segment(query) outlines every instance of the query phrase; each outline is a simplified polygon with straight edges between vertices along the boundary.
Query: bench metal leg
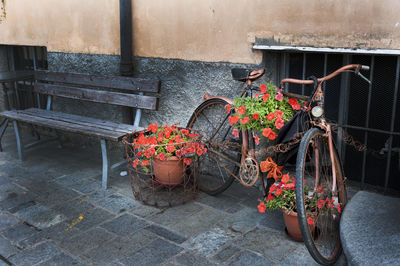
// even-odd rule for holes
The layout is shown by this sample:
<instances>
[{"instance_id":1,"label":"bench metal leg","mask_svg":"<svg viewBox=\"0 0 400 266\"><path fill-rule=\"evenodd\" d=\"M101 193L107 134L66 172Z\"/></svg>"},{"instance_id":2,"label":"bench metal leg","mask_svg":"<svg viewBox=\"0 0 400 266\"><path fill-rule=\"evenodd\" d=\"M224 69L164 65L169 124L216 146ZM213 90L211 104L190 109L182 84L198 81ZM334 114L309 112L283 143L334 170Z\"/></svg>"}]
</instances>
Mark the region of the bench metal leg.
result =
<instances>
[{"instance_id":1,"label":"bench metal leg","mask_svg":"<svg viewBox=\"0 0 400 266\"><path fill-rule=\"evenodd\" d=\"M19 131L18 123L17 121L13 121L13 125L15 132L16 139L17 143L18 155L20 161L22 161L23 157L22 150L22 144Z\"/></svg>"},{"instance_id":2,"label":"bench metal leg","mask_svg":"<svg viewBox=\"0 0 400 266\"><path fill-rule=\"evenodd\" d=\"M103 163L102 174L102 187L103 189L107 189L107 185L109 172L110 170L110 165L107 150L107 144L106 140L102 139L99 141L101 142L102 158Z\"/></svg>"}]
</instances>

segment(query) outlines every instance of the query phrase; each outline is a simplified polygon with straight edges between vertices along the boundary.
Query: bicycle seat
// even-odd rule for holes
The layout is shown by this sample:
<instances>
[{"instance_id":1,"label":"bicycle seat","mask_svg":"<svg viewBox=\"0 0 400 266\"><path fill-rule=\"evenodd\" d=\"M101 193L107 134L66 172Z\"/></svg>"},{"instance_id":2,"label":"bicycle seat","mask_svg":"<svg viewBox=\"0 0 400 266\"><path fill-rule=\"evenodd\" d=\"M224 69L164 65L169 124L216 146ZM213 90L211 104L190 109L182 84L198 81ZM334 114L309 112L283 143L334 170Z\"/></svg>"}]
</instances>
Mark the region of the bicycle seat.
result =
<instances>
[{"instance_id":1,"label":"bicycle seat","mask_svg":"<svg viewBox=\"0 0 400 266\"><path fill-rule=\"evenodd\" d=\"M248 80L252 80L253 81L257 79L263 75L265 71L265 69L264 68L260 69L247 69L237 68L233 68L232 70L231 68L232 78L235 80L245 82Z\"/></svg>"}]
</instances>

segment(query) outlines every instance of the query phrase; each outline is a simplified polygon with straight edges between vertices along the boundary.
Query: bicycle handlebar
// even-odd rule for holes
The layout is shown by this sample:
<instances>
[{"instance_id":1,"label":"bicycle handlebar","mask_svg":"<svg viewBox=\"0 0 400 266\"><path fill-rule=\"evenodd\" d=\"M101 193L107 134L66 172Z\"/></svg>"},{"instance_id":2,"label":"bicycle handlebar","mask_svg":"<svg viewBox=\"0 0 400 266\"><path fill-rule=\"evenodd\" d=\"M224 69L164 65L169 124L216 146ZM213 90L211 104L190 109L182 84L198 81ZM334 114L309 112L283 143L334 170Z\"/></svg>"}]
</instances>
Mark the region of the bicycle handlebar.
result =
<instances>
[{"instance_id":1,"label":"bicycle handlebar","mask_svg":"<svg viewBox=\"0 0 400 266\"><path fill-rule=\"evenodd\" d=\"M370 69L369 66L362 65L356 64L351 64L342 67L338 69L330 74L324 77L320 78L317 79L319 84L330 79L336 76L345 71L349 70L354 69L357 74L360 70L364 70L368 71ZM312 84L315 82L312 80L302 80L298 79L286 78L281 81L281 85L285 84L286 83L302 84L306 85L308 84Z\"/></svg>"}]
</instances>

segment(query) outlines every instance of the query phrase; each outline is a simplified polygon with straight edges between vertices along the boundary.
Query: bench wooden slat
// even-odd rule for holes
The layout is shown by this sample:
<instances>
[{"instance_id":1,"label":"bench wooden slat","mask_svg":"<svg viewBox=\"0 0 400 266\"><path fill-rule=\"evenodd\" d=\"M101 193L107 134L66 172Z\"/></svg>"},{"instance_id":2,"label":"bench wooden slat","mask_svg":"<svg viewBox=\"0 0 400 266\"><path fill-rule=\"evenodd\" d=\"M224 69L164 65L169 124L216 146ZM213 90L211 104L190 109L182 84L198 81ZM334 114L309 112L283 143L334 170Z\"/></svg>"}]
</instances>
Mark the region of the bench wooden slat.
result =
<instances>
[{"instance_id":1,"label":"bench wooden slat","mask_svg":"<svg viewBox=\"0 0 400 266\"><path fill-rule=\"evenodd\" d=\"M131 131L124 133L99 128L95 125L89 126L86 124L79 124L79 120L77 120L73 123L65 121L55 119L43 117L36 116L35 114L28 113L23 110L12 110L10 111L5 111L0 113L0 116L5 117L10 119L46 127L54 128L54 129L67 131L69 132L82 134L90 136L98 137L113 141L120 141L125 134L133 131ZM46 112L52 113L52 111L48 111Z\"/></svg>"},{"instance_id":2,"label":"bench wooden slat","mask_svg":"<svg viewBox=\"0 0 400 266\"><path fill-rule=\"evenodd\" d=\"M78 100L88 101L102 103L117 105L130 107L143 109L156 110L157 106L158 99L153 96L148 96L114 92L94 90L82 88L51 84L43 83L35 83L34 87L34 91L38 93L56 96Z\"/></svg>"},{"instance_id":3,"label":"bench wooden slat","mask_svg":"<svg viewBox=\"0 0 400 266\"><path fill-rule=\"evenodd\" d=\"M54 111L48 111L43 109L33 108L28 109L24 109L24 113L44 118L51 119L68 122L69 123L78 123L81 125L86 125L92 127L119 132L123 134L129 133L138 129L133 126L133 125L117 123L111 121L82 116L70 114Z\"/></svg>"},{"instance_id":4,"label":"bench wooden slat","mask_svg":"<svg viewBox=\"0 0 400 266\"><path fill-rule=\"evenodd\" d=\"M129 91L140 92L145 92L158 93L160 86L160 80L154 80L135 78L130 77L110 76L104 76L88 74L77 73L55 72L49 71L39 70L35 72L35 79L38 80L50 82L70 83L75 84L96 87L102 87L111 88Z\"/></svg>"}]
</instances>

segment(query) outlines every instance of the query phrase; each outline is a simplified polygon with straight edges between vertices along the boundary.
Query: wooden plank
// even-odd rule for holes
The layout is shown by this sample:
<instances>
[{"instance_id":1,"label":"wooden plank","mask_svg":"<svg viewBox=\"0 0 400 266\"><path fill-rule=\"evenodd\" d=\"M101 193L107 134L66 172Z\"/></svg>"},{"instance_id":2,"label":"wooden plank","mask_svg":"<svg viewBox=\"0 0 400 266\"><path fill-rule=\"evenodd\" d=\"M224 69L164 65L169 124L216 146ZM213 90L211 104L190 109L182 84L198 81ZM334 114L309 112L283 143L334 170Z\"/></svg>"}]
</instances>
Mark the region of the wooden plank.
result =
<instances>
[{"instance_id":1,"label":"wooden plank","mask_svg":"<svg viewBox=\"0 0 400 266\"><path fill-rule=\"evenodd\" d=\"M113 141L120 141L125 134L118 132L92 127L86 125L82 125L75 123L71 123L64 121L59 121L51 119L40 117L27 113L23 110L13 110L9 111L0 112L0 116L9 118L10 119L37 125L40 126L52 128L69 132L82 134L90 136L98 137Z\"/></svg>"},{"instance_id":2,"label":"wooden plank","mask_svg":"<svg viewBox=\"0 0 400 266\"><path fill-rule=\"evenodd\" d=\"M87 74L79 73L57 72L46 71L42 70L37 70L39 71L35 71L35 79L42 81L53 82L68 83L96 87L102 87L111 88L129 91L140 92L145 92L158 93L160 86L160 81L156 80L144 79L128 77L112 76L104 76Z\"/></svg>"},{"instance_id":3,"label":"wooden plank","mask_svg":"<svg viewBox=\"0 0 400 266\"><path fill-rule=\"evenodd\" d=\"M44 118L56 120L63 121L70 123L77 123L81 125L85 125L102 129L119 132L123 134L130 133L138 129L133 126L133 125L117 123L111 121L98 119L89 117L70 114L54 111L49 111L42 109L34 108L30 108L23 111L27 114Z\"/></svg>"},{"instance_id":4,"label":"wooden plank","mask_svg":"<svg viewBox=\"0 0 400 266\"><path fill-rule=\"evenodd\" d=\"M157 104L158 98L151 96L146 96L130 94L126 93L103 91L91 89L72 87L51 84L41 83L35 83L34 88L34 92L50 95L79 100L117 105L143 109L156 110L157 108Z\"/></svg>"},{"instance_id":5,"label":"wooden plank","mask_svg":"<svg viewBox=\"0 0 400 266\"><path fill-rule=\"evenodd\" d=\"M14 82L15 81L22 80L26 80L33 79L34 75L34 72L32 71L11 71L9 72L0 72L0 83Z\"/></svg>"}]
</instances>

